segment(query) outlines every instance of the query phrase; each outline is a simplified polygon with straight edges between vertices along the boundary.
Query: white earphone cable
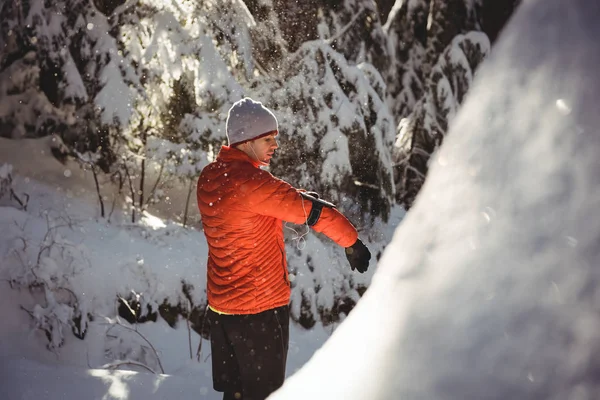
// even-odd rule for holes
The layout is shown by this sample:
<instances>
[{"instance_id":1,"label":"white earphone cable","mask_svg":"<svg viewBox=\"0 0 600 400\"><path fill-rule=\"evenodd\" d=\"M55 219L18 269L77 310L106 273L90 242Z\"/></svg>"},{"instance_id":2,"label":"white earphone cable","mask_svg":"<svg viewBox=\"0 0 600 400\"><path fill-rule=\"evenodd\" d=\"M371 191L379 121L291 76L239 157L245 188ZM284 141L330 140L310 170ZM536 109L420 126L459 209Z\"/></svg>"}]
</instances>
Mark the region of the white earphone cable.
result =
<instances>
[{"instance_id":1,"label":"white earphone cable","mask_svg":"<svg viewBox=\"0 0 600 400\"><path fill-rule=\"evenodd\" d=\"M285 228L294 232L295 236L291 239L296 242L296 246L299 250L303 250L306 246L306 241L305 236L307 236L310 230L310 228L307 222L307 215L306 210L304 204L305 198L301 197L302 204L305 220L304 226L306 226L306 232L301 234L293 228L289 227L287 221L284 225Z\"/></svg>"}]
</instances>

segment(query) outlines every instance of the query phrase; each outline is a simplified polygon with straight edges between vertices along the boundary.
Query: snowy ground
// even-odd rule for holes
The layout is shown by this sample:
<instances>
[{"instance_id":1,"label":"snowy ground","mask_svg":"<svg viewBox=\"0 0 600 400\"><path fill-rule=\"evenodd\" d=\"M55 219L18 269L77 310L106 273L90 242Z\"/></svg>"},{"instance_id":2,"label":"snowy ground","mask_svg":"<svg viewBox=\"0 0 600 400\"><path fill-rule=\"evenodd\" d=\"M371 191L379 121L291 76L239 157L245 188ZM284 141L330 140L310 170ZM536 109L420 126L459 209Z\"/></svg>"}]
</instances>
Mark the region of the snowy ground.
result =
<instances>
[{"instance_id":1,"label":"snowy ground","mask_svg":"<svg viewBox=\"0 0 600 400\"><path fill-rule=\"evenodd\" d=\"M14 292L3 287L0 296L1 302L12 306L3 308L3 321L0 349L0 386L3 400L45 399L50 400L75 399L174 399L222 399L212 388L209 341L204 340L201 361L191 360L189 356L188 331L184 325L174 330L161 320L155 324L141 324L138 329L155 346L167 374L152 374L137 367L123 366L118 370L103 368L101 363L86 360L102 358L98 351L104 346L103 333L106 328L93 322L89 336L84 342L71 336L58 355L48 351L43 344L45 339L40 331L31 331L31 322L22 310L12 307L19 301ZM329 333L319 325L308 332L292 324L288 367L287 372L288 376L300 368L329 337ZM194 355L198 344L199 336L192 332Z\"/></svg>"}]
</instances>

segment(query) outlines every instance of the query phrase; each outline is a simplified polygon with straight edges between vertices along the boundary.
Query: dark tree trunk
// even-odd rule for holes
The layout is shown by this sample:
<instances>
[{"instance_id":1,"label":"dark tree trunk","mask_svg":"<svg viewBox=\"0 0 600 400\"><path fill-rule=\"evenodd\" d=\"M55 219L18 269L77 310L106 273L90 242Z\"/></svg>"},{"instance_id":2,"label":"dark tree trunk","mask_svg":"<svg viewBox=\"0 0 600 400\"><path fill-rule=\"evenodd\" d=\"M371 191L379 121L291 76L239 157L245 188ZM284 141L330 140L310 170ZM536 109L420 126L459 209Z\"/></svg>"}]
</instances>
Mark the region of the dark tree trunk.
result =
<instances>
[{"instance_id":1,"label":"dark tree trunk","mask_svg":"<svg viewBox=\"0 0 600 400\"><path fill-rule=\"evenodd\" d=\"M491 43L494 43L505 25L520 3L520 0L485 0L481 7L480 14L481 28L488 36Z\"/></svg>"},{"instance_id":2,"label":"dark tree trunk","mask_svg":"<svg viewBox=\"0 0 600 400\"><path fill-rule=\"evenodd\" d=\"M108 16L113 13L114 10L119 6L124 4L126 0L94 0L93 2L97 9L105 15Z\"/></svg>"}]
</instances>

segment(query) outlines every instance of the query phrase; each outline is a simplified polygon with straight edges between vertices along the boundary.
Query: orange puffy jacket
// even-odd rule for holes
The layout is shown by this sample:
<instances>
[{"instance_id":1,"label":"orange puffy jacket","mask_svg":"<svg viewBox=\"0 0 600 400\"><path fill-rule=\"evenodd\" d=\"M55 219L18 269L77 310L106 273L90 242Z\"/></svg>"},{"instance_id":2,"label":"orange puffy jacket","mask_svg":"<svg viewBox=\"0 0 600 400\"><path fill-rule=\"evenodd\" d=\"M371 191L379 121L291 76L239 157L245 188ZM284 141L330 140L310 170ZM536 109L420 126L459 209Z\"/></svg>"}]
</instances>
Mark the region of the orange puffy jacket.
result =
<instances>
[{"instance_id":1,"label":"orange puffy jacket","mask_svg":"<svg viewBox=\"0 0 600 400\"><path fill-rule=\"evenodd\" d=\"M216 161L205 167L200 175L197 187L197 200L209 249L207 269L207 293L209 306L219 312L231 314L252 314L289 304L290 292L283 234L283 220L298 224L304 224L312 208L312 203L302 198L298 190L262 169L242 151L231 147L223 146ZM342 247L348 247L354 244L358 237L357 231L349 221L335 209L324 207L319 220L312 228L325 234Z\"/></svg>"}]
</instances>

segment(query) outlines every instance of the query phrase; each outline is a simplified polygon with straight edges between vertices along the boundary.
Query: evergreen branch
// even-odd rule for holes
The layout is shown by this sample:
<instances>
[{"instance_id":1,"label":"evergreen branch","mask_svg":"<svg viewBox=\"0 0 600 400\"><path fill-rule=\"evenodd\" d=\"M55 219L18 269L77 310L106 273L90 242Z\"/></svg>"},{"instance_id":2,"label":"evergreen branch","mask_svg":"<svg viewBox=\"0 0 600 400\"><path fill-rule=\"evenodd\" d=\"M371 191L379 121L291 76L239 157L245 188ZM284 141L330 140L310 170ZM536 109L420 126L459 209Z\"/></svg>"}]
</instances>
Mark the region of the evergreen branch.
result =
<instances>
[{"instance_id":1,"label":"evergreen branch","mask_svg":"<svg viewBox=\"0 0 600 400\"><path fill-rule=\"evenodd\" d=\"M409 161L411 154L407 154L407 155L397 162L392 164L392 167L400 167L404 165Z\"/></svg>"},{"instance_id":2,"label":"evergreen branch","mask_svg":"<svg viewBox=\"0 0 600 400\"><path fill-rule=\"evenodd\" d=\"M413 153L415 153L427 158L431 156L428 152L423 149L419 147L415 147L411 149L412 154Z\"/></svg>"},{"instance_id":3,"label":"evergreen branch","mask_svg":"<svg viewBox=\"0 0 600 400\"><path fill-rule=\"evenodd\" d=\"M325 40L326 43L330 45L335 41L339 39L342 36L348 31L349 31L352 26L356 21L361 14L366 10L365 8L361 6L360 10L355 14L348 24L343 27L336 35L330 38Z\"/></svg>"},{"instance_id":4,"label":"evergreen branch","mask_svg":"<svg viewBox=\"0 0 600 400\"><path fill-rule=\"evenodd\" d=\"M424 181L426 177L425 176L425 175L412 166L408 165L406 168L406 169L411 171L419 178Z\"/></svg>"}]
</instances>

